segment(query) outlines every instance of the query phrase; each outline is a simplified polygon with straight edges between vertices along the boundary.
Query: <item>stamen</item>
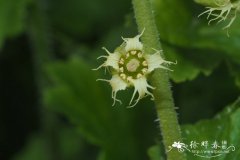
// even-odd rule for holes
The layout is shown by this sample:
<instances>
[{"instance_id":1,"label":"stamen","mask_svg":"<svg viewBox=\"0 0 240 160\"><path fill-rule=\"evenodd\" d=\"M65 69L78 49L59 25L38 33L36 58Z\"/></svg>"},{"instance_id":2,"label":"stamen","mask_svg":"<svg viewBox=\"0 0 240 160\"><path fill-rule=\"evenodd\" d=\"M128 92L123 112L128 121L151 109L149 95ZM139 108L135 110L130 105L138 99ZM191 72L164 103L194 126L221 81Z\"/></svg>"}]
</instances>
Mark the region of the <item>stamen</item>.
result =
<instances>
[{"instance_id":1,"label":"stamen","mask_svg":"<svg viewBox=\"0 0 240 160\"><path fill-rule=\"evenodd\" d=\"M119 72L123 72L124 70L124 68L122 67L118 69L121 71Z\"/></svg>"},{"instance_id":2,"label":"stamen","mask_svg":"<svg viewBox=\"0 0 240 160\"><path fill-rule=\"evenodd\" d=\"M146 73L148 69L147 68L143 68L142 71L144 73Z\"/></svg>"},{"instance_id":3,"label":"stamen","mask_svg":"<svg viewBox=\"0 0 240 160\"><path fill-rule=\"evenodd\" d=\"M119 62L120 64L124 64L124 59L122 57Z\"/></svg>"},{"instance_id":4,"label":"stamen","mask_svg":"<svg viewBox=\"0 0 240 160\"><path fill-rule=\"evenodd\" d=\"M142 64L144 66L148 66L147 61L143 61Z\"/></svg>"},{"instance_id":5,"label":"stamen","mask_svg":"<svg viewBox=\"0 0 240 160\"><path fill-rule=\"evenodd\" d=\"M133 80L132 79L132 76L128 76L127 79L129 81Z\"/></svg>"},{"instance_id":6,"label":"stamen","mask_svg":"<svg viewBox=\"0 0 240 160\"><path fill-rule=\"evenodd\" d=\"M121 73L120 76L124 81L126 79L126 75L123 73Z\"/></svg>"},{"instance_id":7,"label":"stamen","mask_svg":"<svg viewBox=\"0 0 240 160\"><path fill-rule=\"evenodd\" d=\"M134 55L138 52L135 50L133 50L129 52L133 55Z\"/></svg>"},{"instance_id":8,"label":"stamen","mask_svg":"<svg viewBox=\"0 0 240 160\"><path fill-rule=\"evenodd\" d=\"M142 58L143 56L141 52L139 53L138 54L138 58Z\"/></svg>"}]
</instances>

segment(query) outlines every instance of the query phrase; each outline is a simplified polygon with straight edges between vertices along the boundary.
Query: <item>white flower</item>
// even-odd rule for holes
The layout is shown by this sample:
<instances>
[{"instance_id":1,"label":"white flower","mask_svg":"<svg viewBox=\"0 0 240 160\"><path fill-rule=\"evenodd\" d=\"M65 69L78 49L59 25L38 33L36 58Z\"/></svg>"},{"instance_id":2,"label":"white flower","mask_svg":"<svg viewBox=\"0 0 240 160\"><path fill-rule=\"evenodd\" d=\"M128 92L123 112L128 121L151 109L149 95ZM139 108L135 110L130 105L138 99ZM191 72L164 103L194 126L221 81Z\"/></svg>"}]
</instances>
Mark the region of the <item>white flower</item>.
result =
<instances>
[{"instance_id":1,"label":"white flower","mask_svg":"<svg viewBox=\"0 0 240 160\"><path fill-rule=\"evenodd\" d=\"M107 53L108 55L101 56L98 58L104 58L106 59L102 65L94 70L97 70L103 67L110 67L112 70L112 77L110 80L102 79L97 79L99 80L109 82L112 88L112 97L114 100L113 104L114 106L116 101L121 102L120 100L116 98L118 90L124 90L128 87L134 86L134 91L131 99L129 104L131 108L136 105L140 99L148 95L149 95L154 99L153 94L148 89L154 89L154 87L148 84L146 76L150 73L157 68L160 68L170 70L162 64L170 64L174 62L164 60L161 56L161 51L153 49L156 52L153 54L145 54L143 51L143 45L139 39L142 35L144 31L142 33L132 38L121 38L125 41L122 46L122 49L111 53L105 48L103 48ZM133 104L133 101L137 93L138 96Z\"/></svg>"},{"instance_id":2,"label":"white flower","mask_svg":"<svg viewBox=\"0 0 240 160\"><path fill-rule=\"evenodd\" d=\"M217 21L217 23L224 21L229 17L229 13L231 16L231 10L235 10L234 14L233 15L230 19L228 23L223 29L226 29L230 27L236 18L237 11L239 11L240 6L240 2L233 3L229 0L224 0L220 2L216 1L216 6L218 7L207 7L206 6L207 10L200 14L198 17L202 16L204 14L208 14L207 18L208 20L211 16L215 18L211 18L208 23L209 24L213 21Z\"/></svg>"}]
</instances>

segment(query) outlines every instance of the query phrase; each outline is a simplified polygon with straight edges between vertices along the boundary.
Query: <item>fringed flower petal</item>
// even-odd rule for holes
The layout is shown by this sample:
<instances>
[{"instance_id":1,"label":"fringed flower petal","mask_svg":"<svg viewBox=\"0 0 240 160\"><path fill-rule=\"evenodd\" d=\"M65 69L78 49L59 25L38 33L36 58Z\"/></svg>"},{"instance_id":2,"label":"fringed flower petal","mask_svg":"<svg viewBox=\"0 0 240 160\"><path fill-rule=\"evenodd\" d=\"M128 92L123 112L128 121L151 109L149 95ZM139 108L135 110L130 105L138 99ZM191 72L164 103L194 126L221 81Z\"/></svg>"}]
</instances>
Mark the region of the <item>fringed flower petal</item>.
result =
<instances>
[{"instance_id":1,"label":"fringed flower petal","mask_svg":"<svg viewBox=\"0 0 240 160\"><path fill-rule=\"evenodd\" d=\"M121 54L118 52L110 53L104 46L103 48L108 54L108 56L104 56L106 55L98 57L98 59L101 58L106 58L106 61L101 65L97 68L93 70L97 70L103 67L112 67L117 70L119 69L118 62L120 58Z\"/></svg>"},{"instance_id":2,"label":"fringed flower petal","mask_svg":"<svg viewBox=\"0 0 240 160\"><path fill-rule=\"evenodd\" d=\"M146 60L148 64L148 73L152 72L153 70L157 68L160 68L168 70L172 71L171 70L163 65L164 64L174 64L174 62L167 61L162 58L160 52L162 51L156 50L155 49L156 53L152 54L153 55L149 54L145 55Z\"/></svg>"},{"instance_id":3,"label":"fringed flower petal","mask_svg":"<svg viewBox=\"0 0 240 160\"><path fill-rule=\"evenodd\" d=\"M228 21L227 25L222 29L228 29L232 24L236 18L238 12L240 8L240 3L238 2L232 2L229 0L224 0L226 1L222 1L222 3L218 3L216 0L216 7L205 7L208 9L202 13L197 17L199 17L205 14L207 14L207 19L209 19L208 25L209 24L213 21L217 21L217 23L228 20ZM234 12L231 11L233 10Z\"/></svg>"},{"instance_id":4,"label":"fringed flower petal","mask_svg":"<svg viewBox=\"0 0 240 160\"><path fill-rule=\"evenodd\" d=\"M144 29L141 34L138 35L133 38L123 38L122 36L122 39L126 42L125 51L127 52L131 50L141 50L143 49L143 45L140 41L139 38L143 35L144 31Z\"/></svg>"},{"instance_id":5,"label":"fringed flower petal","mask_svg":"<svg viewBox=\"0 0 240 160\"><path fill-rule=\"evenodd\" d=\"M153 98L151 99L154 99L154 97L152 93L148 91L148 88L153 89L155 88L153 87L152 86L148 84L146 77L142 77L138 79L132 79L131 82L134 87L134 92L132 96L131 100L129 104L130 106L128 107L133 107L137 104L140 99L148 95L149 95ZM136 99L134 104L132 105L131 105L135 96L138 91L138 98Z\"/></svg>"},{"instance_id":6,"label":"fringed flower petal","mask_svg":"<svg viewBox=\"0 0 240 160\"><path fill-rule=\"evenodd\" d=\"M116 98L117 92L121 90L125 90L128 85L128 84L119 77L119 75L115 74L115 76L114 74L110 80L103 79L99 79L97 80L109 82L112 88L112 95L113 101L114 99L113 106L114 106L116 101L118 101L120 104L121 102L120 100Z\"/></svg>"}]
</instances>

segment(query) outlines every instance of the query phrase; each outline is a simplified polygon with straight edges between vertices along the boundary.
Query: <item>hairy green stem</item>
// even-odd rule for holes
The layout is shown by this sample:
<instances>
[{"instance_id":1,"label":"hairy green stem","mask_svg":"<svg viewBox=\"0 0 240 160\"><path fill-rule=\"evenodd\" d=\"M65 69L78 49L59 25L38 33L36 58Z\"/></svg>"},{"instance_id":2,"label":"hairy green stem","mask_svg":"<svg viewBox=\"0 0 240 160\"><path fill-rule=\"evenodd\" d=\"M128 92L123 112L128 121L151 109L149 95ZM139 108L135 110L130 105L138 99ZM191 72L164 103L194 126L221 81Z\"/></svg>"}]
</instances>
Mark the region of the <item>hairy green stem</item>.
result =
<instances>
[{"instance_id":1,"label":"hairy green stem","mask_svg":"<svg viewBox=\"0 0 240 160\"><path fill-rule=\"evenodd\" d=\"M172 151L167 152L169 146L170 146L175 142L182 140L181 135L180 127L178 123L177 116L174 106L169 80L167 72L161 69L157 69L153 74L151 78L151 82L156 89L154 91L155 101L157 113L160 121L160 127L167 157L168 160L185 160L185 154L179 152L175 149L171 150ZM135 16L139 31L142 31L145 27L145 31L141 39L145 47L144 50L145 53L151 53L155 52L151 49L153 48L161 50L161 45L160 43L157 29L149 0L132 0L133 5L135 14Z\"/></svg>"}]
</instances>

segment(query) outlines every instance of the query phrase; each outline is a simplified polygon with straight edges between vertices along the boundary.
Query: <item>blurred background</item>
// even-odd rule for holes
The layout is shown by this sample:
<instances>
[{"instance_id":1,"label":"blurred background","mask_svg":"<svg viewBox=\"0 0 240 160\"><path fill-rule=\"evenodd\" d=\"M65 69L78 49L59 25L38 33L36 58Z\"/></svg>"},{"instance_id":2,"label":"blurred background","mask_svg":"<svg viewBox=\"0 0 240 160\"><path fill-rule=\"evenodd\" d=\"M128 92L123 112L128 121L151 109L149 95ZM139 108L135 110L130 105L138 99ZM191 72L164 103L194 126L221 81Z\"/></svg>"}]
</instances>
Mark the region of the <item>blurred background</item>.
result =
<instances>
[{"instance_id":1,"label":"blurred background","mask_svg":"<svg viewBox=\"0 0 240 160\"><path fill-rule=\"evenodd\" d=\"M96 78L110 78L110 74L104 74L104 70L96 71L90 70L102 63L95 58L106 53L101 49L102 45L112 51L122 43L121 37L132 37L138 33L133 13L133 8L129 0L114 1L108 0L97 0L91 1L81 0L0 0L0 152L0 160L93 160L97 159L120 160L126 159L133 160L149 160L148 147L161 142L161 138L154 104L149 97L142 100L136 107L129 109L125 107L129 100L133 90L131 89L118 95L124 104L112 107L111 89L108 84L96 82ZM204 11L204 7L189 0L182 2L176 0L163 2L152 0L155 17L166 59L179 62L176 66L170 66L175 71L170 74L173 93L179 118L180 124L193 124L199 120L211 118L229 104L236 100L240 93L240 56L239 52L240 46L240 33L239 29L240 21L236 20L229 31L230 37L226 36L226 30L221 30L223 24L208 26L205 17L197 18L198 14Z\"/></svg>"}]
</instances>

